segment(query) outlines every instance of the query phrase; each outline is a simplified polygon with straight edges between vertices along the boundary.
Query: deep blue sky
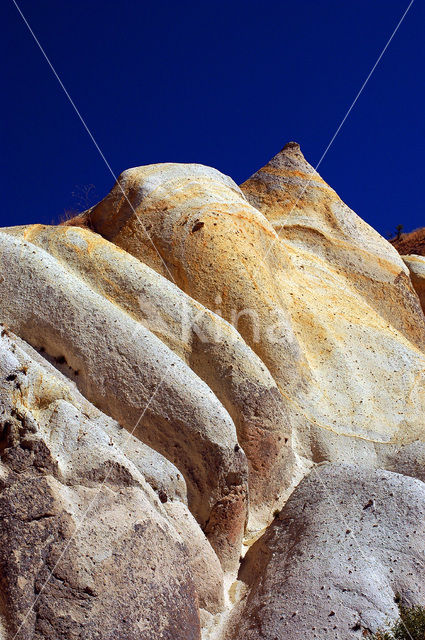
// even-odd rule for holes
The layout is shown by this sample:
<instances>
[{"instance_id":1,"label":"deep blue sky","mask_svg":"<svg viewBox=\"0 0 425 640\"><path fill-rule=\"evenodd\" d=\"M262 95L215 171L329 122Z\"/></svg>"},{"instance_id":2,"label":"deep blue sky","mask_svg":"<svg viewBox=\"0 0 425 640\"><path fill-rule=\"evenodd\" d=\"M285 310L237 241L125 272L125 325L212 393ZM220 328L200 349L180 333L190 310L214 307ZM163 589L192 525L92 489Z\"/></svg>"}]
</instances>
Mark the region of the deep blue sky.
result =
<instances>
[{"instance_id":1,"label":"deep blue sky","mask_svg":"<svg viewBox=\"0 0 425 640\"><path fill-rule=\"evenodd\" d=\"M201 2L148 2L133 0L67 0L17 0L115 173L132 166L165 161L197 162L213 166L241 182L262 165L289 140L297 140L310 163L316 164L405 9L409 0L308 0ZM57 221L66 209L83 209L104 196L113 184L113 179L42 56L11 0L3 0L1 14L3 29L1 58L6 61L1 108L3 159L1 225ZM425 85L424 81L425 1L415 0L414 4L318 171L363 218L384 234L402 223L406 230L425 225L425 207L423 201L423 155L425 136Z\"/></svg>"}]
</instances>

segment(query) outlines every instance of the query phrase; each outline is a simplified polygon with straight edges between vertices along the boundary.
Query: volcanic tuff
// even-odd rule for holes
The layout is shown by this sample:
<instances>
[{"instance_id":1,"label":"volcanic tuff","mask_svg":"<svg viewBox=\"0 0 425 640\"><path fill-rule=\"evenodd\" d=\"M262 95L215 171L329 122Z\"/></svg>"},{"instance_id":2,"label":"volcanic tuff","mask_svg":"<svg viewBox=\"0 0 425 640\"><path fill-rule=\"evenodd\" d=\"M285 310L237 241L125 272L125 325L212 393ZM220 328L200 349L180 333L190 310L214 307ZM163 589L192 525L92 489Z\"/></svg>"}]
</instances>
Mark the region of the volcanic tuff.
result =
<instances>
[{"instance_id":1,"label":"volcanic tuff","mask_svg":"<svg viewBox=\"0 0 425 640\"><path fill-rule=\"evenodd\" d=\"M404 262L409 270L412 284L419 298L423 310L425 311L425 257L418 255L409 255L405 256L402 256Z\"/></svg>"},{"instance_id":2,"label":"volcanic tuff","mask_svg":"<svg viewBox=\"0 0 425 640\"><path fill-rule=\"evenodd\" d=\"M102 202L63 225L11 227L0 230L0 429L0 640L117 640L265 640L310 638L352 640L396 617L395 594L407 605L424 604L425 496L425 321L418 294L424 306L425 261L415 256L405 258L348 208L305 160L297 143L291 143L240 187L215 169L193 164L158 164L126 170Z\"/></svg>"}]
</instances>

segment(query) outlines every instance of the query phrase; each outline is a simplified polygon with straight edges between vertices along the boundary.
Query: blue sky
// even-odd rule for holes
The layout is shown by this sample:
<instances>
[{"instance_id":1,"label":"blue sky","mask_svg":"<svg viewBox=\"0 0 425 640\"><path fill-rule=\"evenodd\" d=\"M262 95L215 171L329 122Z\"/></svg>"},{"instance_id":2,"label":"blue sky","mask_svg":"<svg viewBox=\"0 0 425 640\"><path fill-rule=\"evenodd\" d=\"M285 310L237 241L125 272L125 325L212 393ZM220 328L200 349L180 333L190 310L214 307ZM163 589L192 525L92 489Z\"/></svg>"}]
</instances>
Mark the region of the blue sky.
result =
<instances>
[{"instance_id":1,"label":"blue sky","mask_svg":"<svg viewBox=\"0 0 425 640\"><path fill-rule=\"evenodd\" d=\"M17 0L115 174L129 167L163 161L196 162L214 166L241 183L290 140L297 140L310 163L316 165L406 8L408 0L333 0L261 2L192 2L88 1ZM2 2L4 89L1 112L3 206L0 215L0 225L58 221L66 210L82 210L103 197L114 183L112 176L29 33L12 0ZM400 223L407 230L425 225L425 210L422 193L425 128L424 82L425 2L416 0L318 170L355 211L386 236Z\"/></svg>"}]
</instances>

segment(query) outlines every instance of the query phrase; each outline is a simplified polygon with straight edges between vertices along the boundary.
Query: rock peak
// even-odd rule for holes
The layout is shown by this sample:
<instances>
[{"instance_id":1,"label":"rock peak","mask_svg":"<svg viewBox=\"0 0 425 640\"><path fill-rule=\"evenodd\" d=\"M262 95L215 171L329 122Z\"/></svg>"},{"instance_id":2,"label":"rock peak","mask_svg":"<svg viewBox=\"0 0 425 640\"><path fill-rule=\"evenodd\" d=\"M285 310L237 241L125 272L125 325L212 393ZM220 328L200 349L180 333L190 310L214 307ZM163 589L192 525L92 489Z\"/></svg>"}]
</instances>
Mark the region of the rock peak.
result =
<instances>
[{"instance_id":1,"label":"rock peak","mask_svg":"<svg viewBox=\"0 0 425 640\"><path fill-rule=\"evenodd\" d=\"M283 151L288 151L301 152L300 144L294 141L289 141L289 142L285 144L282 150Z\"/></svg>"},{"instance_id":2,"label":"rock peak","mask_svg":"<svg viewBox=\"0 0 425 640\"><path fill-rule=\"evenodd\" d=\"M278 639L360 640L363 626L375 631L397 615L393 593L405 593L411 606L425 604L425 564L418 561L425 543L425 319L415 287L425 302L425 257L402 261L396 250L346 206L305 159L297 143L291 142L241 186L213 168L197 164L163 163L127 169L103 200L73 221L74 227L38 224L0 229L0 640L50 640L54 638L181 640L267 640ZM51 576L39 591L31 619L27 607L42 576ZM226 591L237 574L242 589ZM91 511L92 499L105 487L106 491ZM67 552L62 566L56 555L62 546ZM77 543L72 534L85 524Z\"/></svg>"},{"instance_id":3,"label":"rock peak","mask_svg":"<svg viewBox=\"0 0 425 640\"><path fill-rule=\"evenodd\" d=\"M284 146L270 161L272 163L284 164L286 166L288 162L293 163L295 162L298 163L306 164L307 162L303 154L299 143L294 141L288 141Z\"/></svg>"}]
</instances>

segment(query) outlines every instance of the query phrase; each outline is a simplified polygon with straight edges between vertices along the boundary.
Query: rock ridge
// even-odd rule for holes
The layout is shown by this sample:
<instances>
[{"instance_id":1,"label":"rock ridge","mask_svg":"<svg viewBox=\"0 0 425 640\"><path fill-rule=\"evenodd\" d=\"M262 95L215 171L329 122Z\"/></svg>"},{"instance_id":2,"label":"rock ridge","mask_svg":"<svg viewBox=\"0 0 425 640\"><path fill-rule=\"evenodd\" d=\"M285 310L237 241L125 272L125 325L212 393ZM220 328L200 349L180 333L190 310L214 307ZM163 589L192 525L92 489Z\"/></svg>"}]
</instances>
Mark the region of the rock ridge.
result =
<instances>
[{"instance_id":1,"label":"rock ridge","mask_svg":"<svg viewBox=\"0 0 425 640\"><path fill-rule=\"evenodd\" d=\"M164 163L126 169L103 201L64 224L8 227L0 230L0 640L113 640L193 640L360 639L396 617L395 594L408 606L425 603L423 558L425 493L425 262L419 255L400 256L390 244L355 214L306 160L298 143L291 142L240 186L215 169L197 164Z\"/></svg>"}]
</instances>

